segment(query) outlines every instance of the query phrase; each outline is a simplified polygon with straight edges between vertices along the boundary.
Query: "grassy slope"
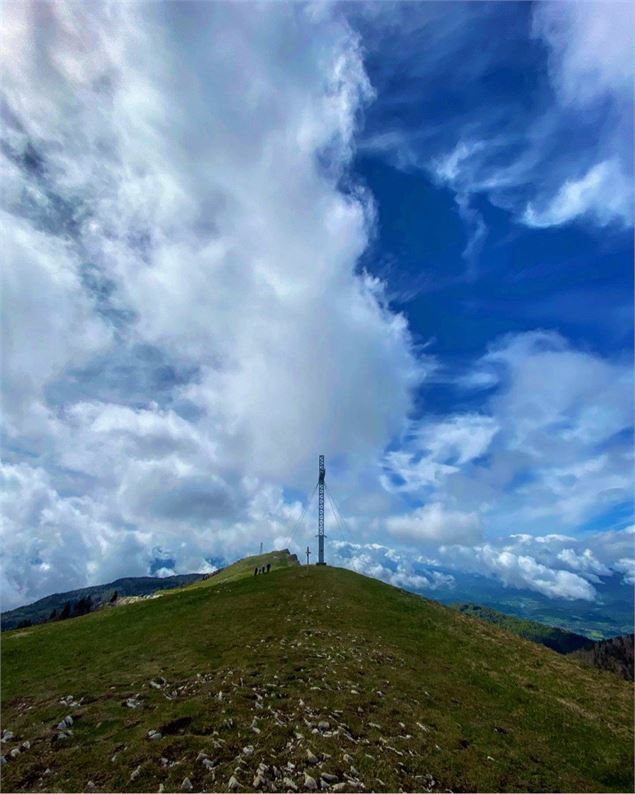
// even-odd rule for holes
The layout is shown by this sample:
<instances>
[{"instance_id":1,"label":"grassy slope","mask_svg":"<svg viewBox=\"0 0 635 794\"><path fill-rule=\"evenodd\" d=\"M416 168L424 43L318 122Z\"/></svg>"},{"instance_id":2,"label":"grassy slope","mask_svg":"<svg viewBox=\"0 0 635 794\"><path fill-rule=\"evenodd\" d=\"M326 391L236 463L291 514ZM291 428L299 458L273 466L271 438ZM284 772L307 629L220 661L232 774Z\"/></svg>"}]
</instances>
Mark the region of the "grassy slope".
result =
<instances>
[{"instance_id":1,"label":"grassy slope","mask_svg":"<svg viewBox=\"0 0 635 794\"><path fill-rule=\"evenodd\" d=\"M632 791L632 685L437 604L342 569L281 565L267 576L216 577L157 599L4 635L2 645L2 724L33 747L3 767L3 789L82 791L90 779L102 791L156 791L161 782L167 791L178 790L187 775L197 790L225 791L231 774L249 791L257 764L297 765L291 774L302 790L304 768L317 777L321 771L341 776L353 766L367 790L423 790L428 773L436 779L436 789L495 791ZM53 725L71 711L75 717L73 738L59 745ZM319 719L341 728L338 736L311 732ZM59 698L71 694L85 700L74 710L59 704ZM133 711L122 706L122 700L138 693L144 707ZM211 772L195 761L199 751L206 751L216 764ZM150 678L163 676L170 682L163 692L149 687ZM149 729L162 729L163 739L149 742L144 736ZM306 748L319 756L320 765L307 766ZM255 557L244 563L244 572L253 571ZM253 755L240 755L247 743L255 748ZM130 782L130 772L141 765L138 777Z\"/></svg>"},{"instance_id":2,"label":"grassy slope","mask_svg":"<svg viewBox=\"0 0 635 794\"><path fill-rule=\"evenodd\" d=\"M504 614L488 607L467 603L469 604L453 604L452 606L465 614L499 626L521 637L544 645L560 653L566 654L584 648L592 648L594 641L581 635L562 629L543 624L538 622Z\"/></svg>"},{"instance_id":3,"label":"grassy slope","mask_svg":"<svg viewBox=\"0 0 635 794\"><path fill-rule=\"evenodd\" d=\"M165 578L149 577L135 577L123 578L107 584L83 588L63 593L52 594L33 603L1 613L2 630L9 630L15 628L23 620L30 620L34 623L45 622L54 608L61 612L66 602L74 603L83 597L90 595L93 600L101 603L108 602L115 592L121 597L145 595L161 590L184 586L203 577L202 573L170 576Z\"/></svg>"}]
</instances>

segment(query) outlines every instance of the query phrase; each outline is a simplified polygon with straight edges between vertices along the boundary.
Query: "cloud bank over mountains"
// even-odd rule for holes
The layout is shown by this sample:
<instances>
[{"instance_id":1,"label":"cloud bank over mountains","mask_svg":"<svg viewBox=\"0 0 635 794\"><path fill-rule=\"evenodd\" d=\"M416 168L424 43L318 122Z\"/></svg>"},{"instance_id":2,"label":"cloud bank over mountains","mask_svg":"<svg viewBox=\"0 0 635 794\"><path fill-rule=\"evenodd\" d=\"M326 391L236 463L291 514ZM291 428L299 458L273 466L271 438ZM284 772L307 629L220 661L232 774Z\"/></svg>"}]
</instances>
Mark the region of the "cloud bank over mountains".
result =
<instances>
[{"instance_id":1,"label":"cloud bank over mountains","mask_svg":"<svg viewBox=\"0 0 635 794\"><path fill-rule=\"evenodd\" d=\"M414 554L433 550L448 560L554 596L593 598L593 575L633 575L628 542L568 541L546 556L541 545L490 538L580 524L629 497L630 369L575 347L555 332L502 336L452 386L485 394L481 410L437 416L416 413L416 396L442 364L423 353L405 315L388 305L384 283L357 265L376 229L374 198L351 173L365 108L375 99L364 65L364 42L336 6L212 4L33 3L7 4L2 32L4 125L0 162L3 184L3 325L2 604L5 609L48 594L129 575L210 570L219 556L229 560L265 546L302 548L314 531L298 524L318 453L326 454L349 496L350 528L358 532L359 555L333 555L357 570L386 577L371 547L399 543ZM405 560L390 580L401 586L432 588L450 583L447 575L414 573ZM572 197L556 198L535 211L536 227L555 214L567 215ZM607 66L592 97L622 72ZM577 55L571 52L557 74L575 72ZM556 38L560 30L545 21L543 35Z\"/></svg>"}]
</instances>

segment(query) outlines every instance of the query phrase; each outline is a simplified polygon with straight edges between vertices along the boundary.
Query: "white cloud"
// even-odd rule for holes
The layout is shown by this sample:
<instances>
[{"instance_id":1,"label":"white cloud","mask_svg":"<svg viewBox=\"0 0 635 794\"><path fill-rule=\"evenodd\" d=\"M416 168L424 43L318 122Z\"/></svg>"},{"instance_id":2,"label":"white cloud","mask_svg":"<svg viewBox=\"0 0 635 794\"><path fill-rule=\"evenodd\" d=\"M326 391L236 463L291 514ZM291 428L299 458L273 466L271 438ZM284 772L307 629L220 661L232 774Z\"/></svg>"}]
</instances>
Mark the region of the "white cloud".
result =
<instances>
[{"instance_id":1,"label":"white cloud","mask_svg":"<svg viewBox=\"0 0 635 794\"><path fill-rule=\"evenodd\" d=\"M438 422L421 422L415 432L417 444L427 451L434 460L450 460L458 465L464 464L480 457L487 452L494 437L499 430L495 420L490 417L477 414L464 414L450 417Z\"/></svg>"},{"instance_id":2,"label":"white cloud","mask_svg":"<svg viewBox=\"0 0 635 794\"><path fill-rule=\"evenodd\" d=\"M635 44L635 13L631 4L618 2L575 3L557 4L544 2L536 5L533 14L533 33L547 43L550 51L549 60L552 82L564 101L568 103L585 105L608 94L624 94L629 98L633 87L633 48Z\"/></svg>"},{"instance_id":3,"label":"white cloud","mask_svg":"<svg viewBox=\"0 0 635 794\"><path fill-rule=\"evenodd\" d=\"M21 3L5 7L2 34L3 94L8 110L3 130L5 150L8 274L4 294L9 342L5 357L5 420L16 462L27 447L31 461L11 504L16 538L3 549L4 592L10 606L51 591L148 570L148 548L168 549L179 572L200 569L209 555L238 556L260 543L286 543L299 508L284 501L282 486L307 488L319 452L362 470L401 429L423 370L415 356L406 320L387 306L381 282L355 270L373 223L372 199L358 186L339 187L350 163L359 111L373 94L363 68L360 43L337 9L287 5L130 5L106 2L99 5ZM33 482L49 507L36 507Z\"/></svg>"},{"instance_id":4,"label":"white cloud","mask_svg":"<svg viewBox=\"0 0 635 794\"><path fill-rule=\"evenodd\" d=\"M490 417L474 413L446 417L437 421L425 419L411 425L408 436L400 450L389 452L385 458L385 468L391 476L384 476L382 480L385 489L396 492L420 492L428 486L440 486L445 478L460 471L461 466L479 458L487 452L498 429L496 421ZM399 481L394 481L395 474Z\"/></svg>"},{"instance_id":5,"label":"white cloud","mask_svg":"<svg viewBox=\"0 0 635 794\"><path fill-rule=\"evenodd\" d=\"M582 576L566 570L554 568L543 564L530 555L516 553L507 549L502 549L489 544L471 548L463 546L444 547L440 551L443 559L448 566L494 576L507 586L529 589L551 598L578 599L594 601L596 593L594 587Z\"/></svg>"},{"instance_id":6,"label":"white cloud","mask_svg":"<svg viewBox=\"0 0 635 794\"><path fill-rule=\"evenodd\" d=\"M462 544L476 543L482 536L482 529L478 514L459 511L445 508L440 502L425 505L407 514L391 516L385 521L389 533L403 541L418 543L449 544L453 543Z\"/></svg>"},{"instance_id":7,"label":"white cloud","mask_svg":"<svg viewBox=\"0 0 635 794\"><path fill-rule=\"evenodd\" d=\"M537 209L532 202L528 204L523 217L524 222L530 226L541 228L561 225L579 217L588 216L599 226L605 226L617 219L628 225L632 222L632 190L630 178L624 173L616 160L599 162L593 166L580 178L566 181L542 209Z\"/></svg>"},{"instance_id":8,"label":"white cloud","mask_svg":"<svg viewBox=\"0 0 635 794\"><path fill-rule=\"evenodd\" d=\"M0 216L3 245L2 298L5 308L2 321L3 347L2 351L5 427L12 437L24 436L29 437L45 433L51 413L44 403L44 390L71 365L79 366L97 353L107 348L111 341L111 329L95 314L93 303L81 288L80 261L71 245L64 239L35 229L24 220L3 212Z\"/></svg>"},{"instance_id":9,"label":"white cloud","mask_svg":"<svg viewBox=\"0 0 635 794\"><path fill-rule=\"evenodd\" d=\"M565 548L558 553L557 558L565 564L571 569L579 572L606 576L611 574L610 569L595 558L591 549L587 548L580 554L571 548Z\"/></svg>"},{"instance_id":10,"label":"white cloud","mask_svg":"<svg viewBox=\"0 0 635 794\"><path fill-rule=\"evenodd\" d=\"M506 336L494 342L486 354L458 382L460 388L470 388L484 380L490 388L479 414L467 413L434 421L424 420L411 429L400 450L387 454L382 484L391 494L403 493L428 505L386 519L386 527L402 540L414 543L479 546L479 528L496 541L495 546L521 559L511 569L530 571L529 558L550 569L573 573L589 580L616 571L615 561L632 556L632 536L621 531L601 532L584 541L575 539L581 524L632 501L632 375L630 366L572 347L562 336L547 331ZM477 556L477 563L498 576L493 554ZM576 581L559 574L554 589L569 582L576 592ZM451 518L458 505L462 515ZM542 585L545 595L552 585ZM553 529L545 535L545 523ZM537 579L545 572L534 570Z\"/></svg>"},{"instance_id":11,"label":"white cloud","mask_svg":"<svg viewBox=\"0 0 635 794\"><path fill-rule=\"evenodd\" d=\"M418 592L452 588L455 580L452 575L413 564L411 555L404 554L380 544L362 544L340 541L335 541L330 544L330 550L334 563L359 573L379 579L397 587Z\"/></svg>"},{"instance_id":12,"label":"white cloud","mask_svg":"<svg viewBox=\"0 0 635 794\"><path fill-rule=\"evenodd\" d=\"M630 227L633 222L633 170L632 149L633 51L635 47L635 12L631 3L543 3L533 5L532 33L546 48L547 64L553 95L544 98L519 127L500 119L501 107L444 136L457 142L443 153L427 158L428 168L434 177L454 189L460 206L468 206L471 195L485 193L495 205L513 212L521 222L531 227L545 228L583 220L603 228L613 223ZM471 245L477 247L485 232L480 216L463 211ZM571 143L568 129L590 127L587 141L579 136ZM422 163L427 159L421 152L408 161ZM508 111L519 116L517 107Z\"/></svg>"},{"instance_id":13,"label":"white cloud","mask_svg":"<svg viewBox=\"0 0 635 794\"><path fill-rule=\"evenodd\" d=\"M631 558L622 558L616 562L614 566L616 570L622 572L624 575L624 582L635 586L635 559Z\"/></svg>"}]
</instances>

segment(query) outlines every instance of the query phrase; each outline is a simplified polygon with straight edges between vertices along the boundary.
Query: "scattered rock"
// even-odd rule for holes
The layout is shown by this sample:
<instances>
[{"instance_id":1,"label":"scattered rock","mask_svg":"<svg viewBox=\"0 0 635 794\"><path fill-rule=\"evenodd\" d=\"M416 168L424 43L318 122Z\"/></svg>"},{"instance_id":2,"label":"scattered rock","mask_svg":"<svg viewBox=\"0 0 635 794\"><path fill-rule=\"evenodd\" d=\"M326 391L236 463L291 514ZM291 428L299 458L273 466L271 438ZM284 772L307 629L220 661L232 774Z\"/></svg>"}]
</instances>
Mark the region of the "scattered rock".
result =
<instances>
[{"instance_id":1,"label":"scattered rock","mask_svg":"<svg viewBox=\"0 0 635 794\"><path fill-rule=\"evenodd\" d=\"M254 777L252 785L254 789L259 789L266 784L266 779L262 774L258 772Z\"/></svg>"},{"instance_id":2,"label":"scattered rock","mask_svg":"<svg viewBox=\"0 0 635 794\"><path fill-rule=\"evenodd\" d=\"M298 792L298 787L292 779L288 777L284 777L283 781L283 785L287 791L290 790L294 792Z\"/></svg>"},{"instance_id":3,"label":"scattered rock","mask_svg":"<svg viewBox=\"0 0 635 794\"><path fill-rule=\"evenodd\" d=\"M212 761L208 758L206 758L202 760L202 764L205 768L205 769L209 771L213 769L214 765L213 761Z\"/></svg>"},{"instance_id":4,"label":"scattered rock","mask_svg":"<svg viewBox=\"0 0 635 794\"><path fill-rule=\"evenodd\" d=\"M229 780L228 783L228 790L232 792L233 792L237 791L240 785L238 781L235 776L232 775Z\"/></svg>"},{"instance_id":5,"label":"scattered rock","mask_svg":"<svg viewBox=\"0 0 635 794\"><path fill-rule=\"evenodd\" d=\"M304 789L307 791L317 791L317 785L316 780L312 776L305 772L304 777Z\"/></svg>"},{"instance_id":6,"label":"scattered rock","mask_svg":"<svg viewBox=\"0 0 635 794\"><path fill-rule=\"evenodd\" d=\"M93 781L89 781L86 785L85 790L87 792L92 792L96 791L96 787L94 782Z\"/></svg>"},{"instance_id":7,"label":"scattered rock","mask_svg":"<svg viewBox=\"0 0 635 794\"><path fill-rule=\"evenodd\" d=\"M163 794L164 790L164 784L162 783L160 783L157 794Z\"/></svg>"},{"instance_id":8,"label":"scattered rock","mask_svg":"<svg viewBox=\"0 0 635 794\"><path fill-rule=\"evenodd\" d=\"M156 730L152 729L148 731L147 735L146 735L149 740L158 740L162 738L162 733Z\"/></svg>"},{"instance_id":9,"label":"scattered rock","mask_svg":"<svg viewBox=\"0 0 635 794\"><path fill-rule=\"evenodd\" d=\"M306 756L308 763L312 764L316 764L318 763L318 759L313 752L309 749L307 749L306 754Z\"/></svg>"},{"instance_id":10,"label":"scattered rock","mask_svg":"<svg viewBox=\"0 0 635 794\"><path fill-rule=\"evenodd\" d=\"M10 730L6 729L2 731L1 739L2 743L8 742L9 741L14 738L14 733Z\"/></svg>"},{"instance_id":11,"label":"scattered rock","mask_svg":"<svg viewBox=\"0 0 635 794\"><path fill-rule=\"evenodd\" d=\"M133 781L140 775L141 771L141 764L134 769L130 775L130 781Z\"/></svg>"},{"instance_id":12,"label":"scattered rock","mask_svg":"<svg viewBox=\"0 0 635 794\"><path fill-rule=\"evenodd\" d=\"M208 758L208 754L202 751L200 752L199 752L196 758L196 762L198 763L203 761L203 760Z\"/></svg>"},{"instance_id":13,"label":"scattered rock","mask_svg":"<svg viewBox=\"0 0 635 794\"><path fill-rule=\"evenodd\" d=\"M182 791L188 791L188 792L193 790L193 786L191 781L190 781L189 777L185 777L180 787Z\"/></svg>"},{"instance_id":14,"label":"scattered rock","mask_svg":"<svg viewBox=\"0 0 635 794\"><path fill-rule=\"evenodd\" d=\"M125 707L132 709L137 709L143 707L141 702L138 698L134 697L132 698L128 698L121 704Z\"/></svg>"},{"instance_id":15,"label":"scattered rock","mask_svg":"<svg viewBox=\"0 0 635 794\"><path fill-rule=\"evenodd\" d=\"M26 740L22 743L21 747L22 751L26 751L30 750L31 744L30 746L30 741Z\"/></svg>"},{"instance_id":16,"label":"scattered rock","mask_svg":"<svg viewBox=\"0 0 635 794\"><path fill-rule=\"evenodd\" d=\"M336 784L332 786L332 791L335 792L341 792L346 791L349 787L349 783L345 782L341 782Z\"/></svg>"},{"instance_id":17,"label":"scattered rock","mask_svg":"<svg viewBox=\"0 0 635 794\"><path fill-rule=\"evenodd\" d=\"M318 729L322 731L326 731L330 729L330 724L327 720L322 720L318 722Z\"/></svg>"},{"instance_id":18,"label":"scattered rock","mask_svg":"<svg viewBox=\"0 0 635 794\"><path fill-rule=\"evenodd\" d=\"M338 782L339 779L337 775L325 773L321 773L321 779L326 783L330 785Z\"/></svg>"},{"instance_id":19,"label":"scattered rock","mask_svg":"<svg viewBox=\"0 0 635 794\"><path fill-rule=\"evenodd\" d=\"M245 745L247 746L243 747L242 752L245 756L249 757L254 754L254 749L253 745Z\"/></svg>"},{"instance_id":20,"label":"scattered rock","mask_svg":"<svg viewBox=\"0 0 635 794\"><path fill-rule=\"evenodd\" d=\"M6 764L7 762L7 760L5 756L3 755L1 756L0 757L0 766Z\"/></svg>"},{"instance_id":21,"label":"scattered rock","mask_svg":"<svg viewBox=\"0 0 635 794\"><path fill-rule=\"evenodd\" d=\"M14 748L9 752L9 756L13 758L15 758L20 755L21 750L18 747Z\"/></svg>"}]
</instances>

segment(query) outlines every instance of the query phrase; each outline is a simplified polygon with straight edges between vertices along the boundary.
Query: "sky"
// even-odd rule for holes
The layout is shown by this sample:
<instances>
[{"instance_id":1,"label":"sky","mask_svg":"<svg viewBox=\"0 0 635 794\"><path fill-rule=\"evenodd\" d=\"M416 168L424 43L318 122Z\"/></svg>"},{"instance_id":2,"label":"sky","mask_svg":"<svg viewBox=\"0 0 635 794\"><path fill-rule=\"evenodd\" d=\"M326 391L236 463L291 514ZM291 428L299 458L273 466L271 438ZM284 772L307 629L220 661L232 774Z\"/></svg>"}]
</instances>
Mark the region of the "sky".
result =
<instances>
[{"instance_id":1,"label":"sky","mask_svg":"<svg viewBox=\"0 0 635 794\"><path fill-rule=\"evenodd\" d=\"M259 549L315 547L315 502L307 503L317 477L317 455L326 455L328 489L339 512L327 512L327 560L432 596L462 572L553 599L594 604L603 581L635 582L633 489L633 50L635 6L615 3L109 3L4 3L1 33L2 103L2 534L0 590L5 610L50 594L128 576L208 571Z\"/></svg>"}]
</instances>

